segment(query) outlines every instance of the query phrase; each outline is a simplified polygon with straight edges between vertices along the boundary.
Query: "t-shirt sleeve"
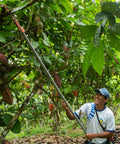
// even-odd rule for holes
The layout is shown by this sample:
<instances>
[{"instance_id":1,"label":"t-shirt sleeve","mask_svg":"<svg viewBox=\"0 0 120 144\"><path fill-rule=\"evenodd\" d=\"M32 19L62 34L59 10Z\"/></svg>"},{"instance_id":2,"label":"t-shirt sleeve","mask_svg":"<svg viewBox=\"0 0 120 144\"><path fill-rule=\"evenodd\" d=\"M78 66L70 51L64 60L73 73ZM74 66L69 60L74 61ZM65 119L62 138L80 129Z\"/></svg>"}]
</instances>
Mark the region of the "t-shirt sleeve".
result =
<instances>
[{"instance_id":1,"label":"t-shirt sleeve","mask_svg":"<svg viewBox=\"0 0 120 144\"><path fill-rule=\"evenodd\" d=\"M107 122L106 131L113 132L115 131L115 121L114 114L112 112L108 115L107 120Z\"/></svg>"},{"instance_id":2,"label":"t-shirt sleeve","mask_svg":"<svg viewBox=\"0 0 120 144\"><path fill-rule=\"evenodd\" d=\"M84 104L84 105L79 108L81 109L79 109L74 112L75 114L79 119L85 116L86 114L86 110L87 106L86 108L87 104Z\"/></svg>"}]
</instances>

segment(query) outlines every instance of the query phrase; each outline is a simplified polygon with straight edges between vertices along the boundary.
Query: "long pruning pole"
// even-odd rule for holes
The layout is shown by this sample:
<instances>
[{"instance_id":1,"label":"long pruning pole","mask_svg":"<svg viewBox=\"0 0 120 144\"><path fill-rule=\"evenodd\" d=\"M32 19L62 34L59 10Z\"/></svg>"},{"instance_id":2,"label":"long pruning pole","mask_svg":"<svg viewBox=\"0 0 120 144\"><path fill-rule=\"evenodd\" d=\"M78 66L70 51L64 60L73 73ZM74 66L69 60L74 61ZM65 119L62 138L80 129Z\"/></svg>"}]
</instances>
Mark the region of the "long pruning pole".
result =
<instances>
[{"instance_id":1,"label":"long pruning pole","mask_svg":"<svg viewBox=\"0 0 120 144\"><path fill-rule=\"evenodd\" d=\"M26 36L24 28L21 27L19 23L15 17L13 13L10 13L10 14L12 18L12 19L18 28L20 32L24 37L28 44L29 44L30 48L39 62L42 66L48 77L51 81L54 86L58 92L59 94L62 98L68 107L71 112L74 116L76 120L86 135L86 131L84 127L78 118L74 113L68 103L64 96L60 90L51 76L49 72L39 56L36 51L33 47L27 36ZM7 8L5 9L9 12Z\"/></svg>"}]
</instances>

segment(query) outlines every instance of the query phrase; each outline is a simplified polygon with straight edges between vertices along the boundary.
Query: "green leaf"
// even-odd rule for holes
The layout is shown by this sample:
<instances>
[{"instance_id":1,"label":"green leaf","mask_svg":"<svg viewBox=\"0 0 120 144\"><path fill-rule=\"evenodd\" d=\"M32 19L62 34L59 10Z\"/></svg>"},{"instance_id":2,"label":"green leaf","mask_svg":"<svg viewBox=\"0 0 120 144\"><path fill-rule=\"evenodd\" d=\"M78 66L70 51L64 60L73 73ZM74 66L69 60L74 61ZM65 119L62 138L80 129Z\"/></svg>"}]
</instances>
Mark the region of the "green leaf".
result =
<instances>
[{"instance_id":1,"label":"green leaf","mask_svg":"<svg viewBox=\"0 0 120 144\"><path fill-rule=\"evenodd\" d=\"M28 1L28 3L24 3L24 5L20 7L18 7L12 10L11 13L13 13L21 10L25 8L29 3Z\"/></svg>"},{"instance_id":2,"label":"green leaf","mask_svg":"<svg viewBox=\"0 0 120 144\"><path fill-rule=\"evenodd\" d=\"M76 20L74 20L72 21L78 25L86 26L85 25L85 24L80 21Z\"/></svg>"},{"instance_id":3,"label":"green leaf","mask_svg":"<svg viewBox=\"0 0 120 144\"><path fill-rule=\"evenodd\" d=\"M31 5L33 6L29 7L29 17L30 15L29 21L32 22L32 17L33 19L35 5Z\"/></svg>"},{"instance_id":4,"label":"green leaf","mask_svg":"<svg viewBox=\"0 0 120 144\"><path fill-rule=\"evenodd\" d=\"M74 15L70 15L66 17L66 20L69 20L77 24L77 25L84 26L85 26L85 24L76 18L75 19Z\"/></svg>"},{"instance_id":5,"label":"green leaf","mask_svg":"<svg viewBox=\"0 0 120 144\"><path fill-rule=\"evenodd\" d=\"M115 23L115 17L110 13L102 11L102 12L96 14L95 19L96 23L97 23L101 22L107 18L109 20L109 24L112 25L116 24Z\"/></svg>"},{"instance_id":6,"label":"green leaf","mask_svg":"<svg viewBox=\"0 0 120 144\"><path fill-rule=\"evenodd\" d=\"M13 126L11 130L13 133L20 133L21 129L21 124L18 119ZM6 125L7 126L10 122L12 120L13 116L9 114L3 114L3 120Z\"/></svg>"},{"instance_id":7,"label":"green leaf","mask_svg":"<svg viewBox=\"0 0 120 144\"><path fill-rule=\"evenodd\" d=\"M33 64L38 67L40 67L40 63L36 60L38 59L34 59Z\"/></svg>"},{"instance_id":8,"label":"green leaf","mask_svg":"<svg viewBox=\"0 0 120 144\"><path fill-rule=\"evenodd\" d=\"M16 134L21 132L21 124L19 120L18 119L12 128L11 130L13 133L17 133Z\"/></svg>"},{"instance_id":9,"label":"green leaf","mask_svg":"<svg viewBox=\"0 0 120 144\"><path fill-rule=\"evenodd\" d=\"M47 56L42 57L44 60L45 61L51 65L52 64L50 60Z\"/></svg>"},{"instance_id":10,"label":"green leaf","mask_svg":"<svg viewBox=\"0 0 120 144\"><path fill-rule=\"evenodd\" d=\"M95 34L95 30L96 32L97 26L95 25L87 25L85 26L80 26L80 29L81 35L83 39L91 39L91 36L92 38Z\"/></svg>"},{"instance_id":11,"label":"green leaf","mask_svg":"<svg viewBox=\"0 0 120 144\"><path fill-rule=\"evenodd\" d=\"M111 46L117 50L120 51L120 39L116 36L113 34L109 34L108 37L110 41L109 41Z\"/></svg>"},{"instance_id":12,"label":"green leaf","mask_svg":"<svg viewBox=\"0 0 120 144\"><path fill-rule=\"evenodd\" d=\"M91 59L92 65L96 72L101 76L103 71L104 61L104 45L101 43L103 42L101 42L99 47L94 47L93 52Z\"/></svg>"},{"instance_id":13,"label":"green leaf","mask_svg":"<svg viewBox=\"0 0 120 144\"><path fill-rule=\"evenodd\" d=\"M1 31L0 32L0 38L2 36L3 37L4 36L4 39L6 43L6 39L5 38L12 37L16 37L16 35L14 31L13 33L11 29L8 31L9 30L5 31L7 30ZM13 29L14 29L14 28L13 27ZM3 42L4 42L4 41L3 40Z\"/></svg>"},{"instance_id":14,"label":"green leaf","mask_svg":"<svg viewBox=\"0 0 120 144\"><path fill-rule=\"evenodd\" d=\"M54 10L59 13L62 13L62 11L58 5L50 4L50 7Z\"/></svg>"},{"instance_id":15,"label":"green leaf","mask_svg":"<svg viewBox=\"0 0 120 144\"><path fill-rule=\"evenodd\" d=\"M119 19L120 17L120 11L119 4L116 2L106 2L102 4L102 11L108 12L114 14L112 15L116 15Z\"/></svg>"},{"instance_id":16,"label":"green leaf","mask_svg":"<svg viewBox=\"0 0 120 144\"><path fill-rule=\"evenodd\" d=\"M71 13L73 10L73 6L70 2L69 0L60 0L60 2L63 6L64 8L65 6L66 11Z\"/></svg>"},{"instance_id":17,"label":"green leaf","mask_svg":"<svg viewBox=\"0 0 120 144\"><path fill-rule=\"evenodd\" d=\"M6 126L5 122L4 122L2 117L0 117L0 127L2 127Z\"/></svg>"},{"instance_id":18,"label":"green leaf","mask_svg":"<svg viewBox=\"0 0 120 144\"><path fill-rule=\"evenodd\" d=\"M5 43L6 41L6 40L1 34L0 37L0 41L1 43Z\"/></svg>"},{"instance_id":19,"label":"green leaf","mask_svg":"<svg viewBox=\"0 0 120 144\"><path fill-rule=\"evenodd\" d=\"M71 30L71 26L69 22L65 20L67 19L64 18L61 22L62 26L67 30Z\"/></svg>"},{"instance_id":20,"label":"green leaf","mask_svg":"<svg viewBox=\"0 0 120 144\"><path fill-rule=\"evenodd\" d=\"M115 34L120 35L120 23L116 23L114 26L110 26L108 27L111 33Z\"/></svg>"},{"instance_id":21,"label":"green leaf","mask_svg":"<svg viewBox=\"0 0 120 144\"><path fill-rule=\"evenodd\" d=\"M93 49L94 47L92 42L89 46L87 51L84 57L84 61L83 64L82 69L84 76L85 76L89 68L90 64L91 57L93 52Z\"/></svg>"},{"instance_id":22,"label":"green leaf","mask_svg":"<svg viewBox=\"0 0 120 144\"><path fill-rule=\"evenodd\" d=\"M39 45L39 42L35 41L31 42L32 45L35 50Z\"/></svg>"},{"instance_id":23,"label":"green leaf","mask_svg":"<svg viewBox=\"0 0 120 144\"><path fill-rule=\"evenodd\" d=\"M54 60L59 62L60 63L64 63L64 60L61 58L54 55L50 55L50 58L54 59Z\"/></svg>"},{"instance_id":24,"label":"green leaf","mask_svg":"<svg viewBox=\"0 0 120 144\"><path fill-rule=\"evenodd\" d=\"M66 94L70 92L71 92L72 88L72 86L70 85L66 88L64 88L65 95Z\"/></svg>"},{"instance_id":25,"label":"green leaf","mask_svg":"<svg viewBox=\"0 0 120 144\"><path fill-rule=\"evenodd\" d=\"M8 125L11 120L12 120L13 116L12 116L9 114L3 114L3 119L6 125Z\"/></svg>"},{"instance_id":26,"label":"green leaf","mask_svg":"<svg viewBox=\"0 0 120 144\"><path fill-rule=\"evenodd\" d=\"M97 29L94 37L93 43L95 47L99 47L100 39L100 37L102 30L101 24Z\"/></svg>"},{"instance_id":27,"label":"green leaf","mask_svg":"<svg viewBox=\"0 0 120 144\"><path fill-rule=\"evenodd\" d=\"M95 47L99 47L100 41L101 36L104 30L105 24L106 26L107 19L107 17L97 29L95 34L93 42Z\"/></svg>"},{"instance_id":28,"label":"green leaf","mask_svg":"<svg viewBox=\"0 0 120 144\"><path fill-rule=\"evenodd\" d=\"M109 24L112 26L116 23L115 18L112 14L109 14L108 17Z\"/></svg>"},{"instance_id":29,"label":"green leaf","mask_svg":"<svg viewBox=\"0 0 120 144\"><path fill-rule=\"evenodd\" d=\"M43 41L44 44L49 47L50 46L50 42L49 39L46 34L42 32L44 38Z\"/></svg>"},{"instance_id":30,"label":"green leaf","mask_svg":"<svg viewBox=\"0 0 120 144\"><path fill-rule=\"evenodd\" d=\"M23 51L23 48L18 48L14 47L13 50L15 50L17 52Z\"/></svg>"},{"instance_id":31,"label":"green leaf","mask_svg":"<svg viewBox=\"0 0 120 144\"><path fill-rule=\"evenodd\" d=\"M101 11L103 12L98 13L95 15L95 19L96 23L102 22L105 18L106 20L107 14L106 16L106 12L105 12Z\"/></svg>"}]
</instances>

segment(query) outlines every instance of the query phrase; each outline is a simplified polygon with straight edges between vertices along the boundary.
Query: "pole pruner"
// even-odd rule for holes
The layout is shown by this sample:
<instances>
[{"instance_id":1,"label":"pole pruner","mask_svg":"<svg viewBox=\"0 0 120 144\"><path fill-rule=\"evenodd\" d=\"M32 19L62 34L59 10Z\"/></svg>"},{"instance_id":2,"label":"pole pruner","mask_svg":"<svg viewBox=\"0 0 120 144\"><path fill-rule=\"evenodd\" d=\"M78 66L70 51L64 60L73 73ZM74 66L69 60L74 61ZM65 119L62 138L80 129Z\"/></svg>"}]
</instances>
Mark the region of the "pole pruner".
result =
<instances>
[{"instance_id":1,"label":"pole pruner","mask_svg":"<svg viewBox=\"0 0 120 144\"><path fill-rule=\"evenodd\" d=\"M18 29L25 39L26 41L29 45L30 46L30 50L32 51L36 58L43 68L48 77L51 81L54 86L58 92L59 94L66 104L71 112L74 116L76 120L82 129L85 134L86 134L86 130L81 122L78 118L74 113L68 103L64 96L56 84L49 72L39 56L36 51L33 47L30 41L25 33L25 32L24 28L21 27L18 21L15 17L15 15L11 10L10 12L9 8L5 7L6 11L10 14L12 19L16 25Z\"/></svg>"}]
</instances>

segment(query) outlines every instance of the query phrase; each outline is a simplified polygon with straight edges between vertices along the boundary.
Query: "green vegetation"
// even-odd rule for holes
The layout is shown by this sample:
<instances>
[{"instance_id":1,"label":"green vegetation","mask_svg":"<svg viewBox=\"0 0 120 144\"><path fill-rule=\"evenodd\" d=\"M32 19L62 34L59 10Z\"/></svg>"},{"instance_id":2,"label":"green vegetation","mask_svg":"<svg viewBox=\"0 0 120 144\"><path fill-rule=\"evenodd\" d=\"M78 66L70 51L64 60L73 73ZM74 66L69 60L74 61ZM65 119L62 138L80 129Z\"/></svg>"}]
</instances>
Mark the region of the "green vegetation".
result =
<instances>
[{"instance_id":1,"label":"green vegetation","mask_svg":"<svg viewBox=\"0 0 120 144\"><path fill-rule=\"evenodd\" d=\"M120 108L119 108L116 115L115 120L116 125L118 125L119 127L120 123Z\"/></svg>"},{"instance_id":2,"label":"green vegetation","mask_svg":"<svg viewBox=\"0 0 120 144\"><path fill-rule=\"evenodd\" d=\"M62 122L60 128L58 125L58 131L54 131L53 133L52 126L53 125L46 124L48 125L41 126L41 124L40 123L34 124L34 123L28 127L27 126L22 128L22 130L19 134L15 134L12 132L10 132L6 138L11 140L12 139L17 138L28 137L32 135L48 134L50 134L64 136L64 137L68 135L72 138L75 138L79 136L79 137L83 137L84 135L83 131L81 130L79 125L75 122L77 121L73 121L67 120L67 121L66 123L66 119L62 125Z\"/></svg>"},{"instance_id":3,"label":"green vegetation","mask_svg":"<svg viewBox=\"0 0 120 144\"><path fill-rule=\"evenodd\" d=\"M69 120L64 114L63 112L64 117L64 119L62 119L63 117L60 117L61 121L60 119L60 126L57 127L57 131L53 131L53 125L51 125L51 123L53 120L54 119L50 119L50 121L46 123L48 124L43 125L42 126L40 122L39 122L35 124L36 123L29 124L24 126L19 134L14 134L13 132L9 132L9 133L6 138L7 139L11 140L17 138L21 138L28 137L34 135L45 135L43 134L59 135L65 137L70 136L71 138L84 137L84 133L81 129L80 127L75 120L73 121ZM116 126L119 125L120 125L120 108L117 112L115 119L116 117ZM82 119L82 123L85 127L85 121L86 120Z\"/></svg>"},{"instance_id":4,"label":"green vegetation","mask_svg":"<svg viewBox=\"0 0 120 144\"><path fill-rule=\"evenodd\" d=\"M120 27L119 29L120 21L120 12L119 3L114 1L110 2L96 0L96 3L90 0L81 1L79 0L26 0L23 1L19 0L2 0L0 3L0 127L2 132L6 131L4 136L12 136L11 130L14 130L15 136L24 135L48 132L61 134L65 132L72 136L74 136L73 132L69 133L66 129L73 129L74 123L68 124L64 121L65 116L63 113L63 121L61 118L63 110L61 104L62 99L61 94L62 93L67 101L69 103L73 110L79 108L84 103L93 101L94 97L94 90L97 88L105 87L110 91L111 99L109 104L115 115L119 107L120 99ZM60 91L60 92L55 88L54 83L52 83L39 59L41 59ZM116 119L116 123L119 124L119 117L117 114ZM41 124L42 130L41 132L39 129L39 124ZM19 32L19 30L22 32L24 27L25 32L24 34ZM76 131L76 137L79 132L79 127ZM34 55L32 49L36 51L37 55ZM29 39L29 44L25 37L25 36ZM5 128L8 126L7 131ZM58 127L59 123L61 127Z\"/></svg>"}]
</instances>

